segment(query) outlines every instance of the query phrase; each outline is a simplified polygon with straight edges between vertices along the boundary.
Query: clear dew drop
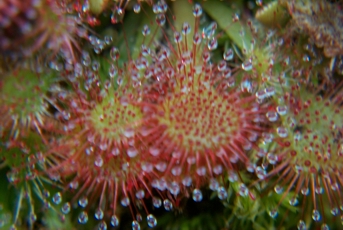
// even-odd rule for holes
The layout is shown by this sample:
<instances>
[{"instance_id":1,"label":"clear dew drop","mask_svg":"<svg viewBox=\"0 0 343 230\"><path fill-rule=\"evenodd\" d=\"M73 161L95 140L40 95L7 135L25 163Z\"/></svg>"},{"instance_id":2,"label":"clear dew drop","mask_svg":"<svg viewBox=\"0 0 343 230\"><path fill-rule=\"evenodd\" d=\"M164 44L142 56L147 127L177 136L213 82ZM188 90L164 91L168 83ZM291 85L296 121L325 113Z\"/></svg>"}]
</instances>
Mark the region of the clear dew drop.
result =
<instances>
[{"instance_id":1,"label":"clear dew drop","mask_svg":"<svg viewBox=\"0 0 343 230\"><path fill-rule=\"evenodd\" d=\"M155 167L158 171L163 172L166 170L167 166L168 165L164 162L159 162L157 163L156 163Z\"/></svg>"},{"instance_id":2,"label":"clear dew drop","mask_svg":"<svg viewBox=\"0 0 343 230\"><path fill-rule=\"evenodd\" d=\"M107 230L107 225L105 221L101 221L98 226L98 230Z\"/></svg>"},{"instance_id":3,"label":"clear dew drop","mask_svg":"<svg viewBox=\"0 0 343 230\"><path fill-rule=\"evenodd\" d=\"M60 192L57 192L53 197L52 199L55 204L60 204L62 201L62 197Z\"/></svg>"},{"instance_id":4,"label":"clear dew drop","mask_svg":"<svg viewBox=\"0 0 343 230\"><path fill-rule=\"evenodd\" d=\"M125 11L121 8L119 6L116 11L118 15L122 15L124 12Z\"/></svg>"},{"instance_id":5,"label":"clear dew drop","mask_svg":"<svg viewBox=\"0 0 343 230\"><path fill-rule=\"evenodd\" d=\"M166 20L165 15L164 14L160 14L156 16L156 21L158 25L163 26L165 24Z\"/></svg>"},{"instance_id":6,"label":"clear dew drop","mask_svg":"<svg viewBox=\"0 0 343 230\"><path fill-rule=\"evenodd\" d=\"M278 156L271 153L268 153L267 155L267 159L269 163L273 165L277 163L279 159L278 160Z\"/></svg>"},{"instance_id":7,"label":"clear dew drop","mask_svg":"<svg viewBox=\"0 0 343 230\"><path fill-rule=\"evenodd\" d=\"M134 5L133 8L133 9L135 13L139 13L141 10L141 8L140 3L139 5L138 3Z\"/></svg>"},{"instance_id":8,"label":"clear dew drop","mask_svg":"<svg viewBox=\"0 0 343 230\"><path fill-rule=\"evenodd\" d=\"M141 165L141 167L144 172L151 173L153 170L153 165L151 163L147 162L143 162Z\"/></svg>"},{"instance_id":9,"label":"clear dew drop","mask_svg":"<svg viewBox=\"0 0 343 230\"><path fill-rule=\"evenodd\" d=\"M191 186L192 182L192 178L189 176L187 176L182 179L182 184L187 187Z\"/></svg>"},{"instance_id":10,"label":"clear dew drop","mask_svg":"<svg viewBox=\"0 0 343 230\"><path fill-rule=\"evenodd\" d=\"M173 208L172 202L170 201L171 200L165 199L163 202L164 207L166 211L171 211Z\"/></svg>"},{"instance_id":11,"label":"clear dew drop","mask_svg":"<svg viewBox=\"0 0 343 230\"><path fill-rule=\"evenodd\" d=\"M158 156L160 153L160 149L155 147L150 147L149 149L149 153L154 156Z\"/></svg>"},{"instance_id":12,"label":"clear dew drop","mask_svg":"<svg viewBox=\"0 0 343 230\"><path fill-rule=\"evenodd\" d=\"M238 179L238 175L234 172L229 172L228 180L233 183L234 181L235 183Z\"/></svg>"},{"instance_id":13,"label":"clear dew drop","mask_svg":"<svg viewBox=\"0 0 343 230\"><path fill-rule=\"evenodd\" d=\"M315 190L316 194L323 194L324 190L323 187L319 186L315 187Z\"/></svg>"},{"instance_id":14,"label":"clear dew drop","mask_svg":"<svg viewBox=\"0 0 343 230\"><path fill-rule=\"evenodd\" d=\"M86 224L88 221L88 216L87 212L84 211L80 213L78 217L78 222L81 224Z\"/></svg>"},{"instance_id":15,"label":"clear dew drop","mask_svg":"<svg viewBox=\"0 0 343 230\"><path fill-rule=\"evenodd\" d=\"M104 42L105 40L106 45L110 45L113 41L113 40L112 36L107 35L107 36L104 37Z\"/></svg>"},{"instance_id":16,"label":"clear dew drop","mask_svg":"<svg viewBox=\"0 0 343 230\"><path fill-rule=\"evenodd\" d=\"M180 187L177 182L173 181L168 187L169 192L174 195L175 195L175 196L179 194L180 190Z\"/></svg>"},{"instance_id":17,"label":"clear dew drop","mask_svg":"<svg viewBox=\"0 0 343 230\"><path fill-rule=\"evenodd\" d=\"M156 14L160 13L161 11L161 9L159 5L158 4L154 4L152 7L153 12Z\"/></svg>"},{"instance_id":18,"label":"clear dew drop","mask_svg":"<svg viewBox=\"0 0 343 230\"><path fill-rule=\"evenodd\" d=\"M273 111L269 111L268 113L267 111L266 117L267 117L269 121L273 122L277 121L278 117L278 114L277 113Z\"/></svg>"},{"instance_id":19,"label":"clear dew drop","mask_svg":"<svg viewBox=\"0 0 343 230\"><path fill-rule=\"evenodd\" d=\"M127 207L130 203L130 199L128 197L124 197L121 201L122 206Z\"/></svg>"},{"instance_id":20,"label":"clear dew drop","mask_svg":"<svg viewBox=\"0 0 343 230\"><path fill-rule=\"evenodd\" d=\"M160 9L160 13L166 13L168 9L168 5L163 1L160 1L159 4Z\"/></svg>"},{"instance_id":21,"label":"clear dew drop","mask_svg":"<svg viewBox=\"0 0 343 230\"><path fill-rule=\"evenodd\" d=\"M293 206L295 206L299 203L298 202L297 198L293 197L295 198L291 198L289 201L289 204Z\"/></svg>"},{"instance_id":22,"label":"clear dew drop","mask_svg":"<svg viewBox=\"0 0 343 230\"><path fill-rule=\"evenodd\" d=\"M117 216L116 215L112 215L111 220L111 224L113 227L117 227L119 224L119 220Z\"/></svg>"},{"instance_id":23,"label":"clear dew drop","mask_svg":"<svg viewBox=\"0 0 343 230\"><path fill-rule=\"evenodd\" d=\"M17 179L17 173L13 172L8 172L7 175L8 180L10 183L14 183Z\"/></svg>"},{"instance_id":24,"label":"clear dew drop","mask_svg":"<svg viewBox=\"0 0 343 230\"><path fill-rule=\"evenodd\" d=\"M218 63L218 67L217 67L220 72L222 72L227 69L227 66L225 61L221 61Z\"/></svg>"},{"instance_id":25,"label":"clear dew drop","mask_svg":"<svg viewBox=\"0 0 343 230\"><path fill-rule=\"evenodd\" d=\"M276 110L277 110L278 114L281 116L283 116L287 114L287 106L283 105L284 106L278 106Z\"/></svg>"},{"instance_id":26,"label":"clear dew drop","mask_svg":"<svg viewBox=\"0 0 343 230\"><path fill-rule=\"evenodd\" d=\"M256 171L256 174L259 179L264 179L265 178L267 173L266 172L262 167L258 166L255 171Z\"/></svg>"},{"instance_id":27,"label":"clear dew drop","mask_svg":"<svg viewBox=\"0 0 343 230\"><path fill-rule=\"evenodd\" d=\"M182 33L185 35L189 34L191 30L191 28L189 24L187 23L183 23L182 29Z\"/></svg>"},{"instance_id":28,"label":"clear dew drop","mask_svg":"<svg viewBox=\"0 0 343 230\"><path fill-rule=\"evenodd\" d=\"M136 194L135 193L137 199L143 199L145 195L145 194L144 190L141 189L137 191Z\"/></svg>"},{"instance_id":29,"label":"clear dew drop","mask_svg":"<svg viewBox=\"0 0 343 230\"><path fill-rule=\"evenodd\" d=\"M286 128L282 127L278 127L277 130L277 134L280 136L278 137L285 138L288 136L288 132Z\"/></svg>"},{"instance_id":30,"label":"clear dew drop","mask_svg":"<svg viewBox=\"0 0 343 230\"><path fill-rule=\"evenodd\" d=\"M229 61L233 59L234 55L234 53L232 49L231 48L227 50L226 50L223 55L224 60Z\"/></svg>"},{"instance_id":31,"label":"clear dew drop","mask_svg":"<svg viewBox=\"0 0 343 230\"><path fill-rule=\"evenodd\" d=\"M269 216L273 218L276 218L278 214L277 210L275 209L269 211Z\"/></svg>"},{"instance_id":32,"label":"clear dew drop","mask_svg":"<svg viewBox=\"0 0 343 230\"><path fill-rule=\"evenodd\" d=\"M301 191L302 195L306 196L309 195L309 191L310 192L308 188L302 188Z\"/></svg>"},{"instance_id":33,"label":"clear dew drop","mask_svg":"<svg viewBox=\"0 0 343 230\"><path fill-rule=\"evenodd\" d=\"M174 167L173 167L171 171L174 176L177 176L181 175L182 171L182 168L180 166L176 166Z\"/></svg>"},{"instance_id":34,"label":"clear dew drop","mask_svg":"<svg viewBox=\"0 0 343 230\"><path fill-rule=\"evenodd\" d=\"M194 189L192 195L192 197L194 201L198 202L202 201L203 197L201 190L197 189Z\"/></svg>"},{"instance_id":35,"label":"clear dew drop","mask_svg":"<svg viewBox=\"0 0 343 230\"><path fill-rule=\"evenodd\" d=\"M253 65L251 60L250 59L245 61L242 63L242 69L246 71L248 71L252 70Z\"/></svg>"},{"instance_id":36,"label":"clear dew drop","mask_svg":"<svg viewBox=\"0 0 343 230\"><path fill-rule=\"evenodd\" d=\"M144 25L142 32L143 36L145 36L149 35L151 31L148 25Z\"/></svg>"},{"instance_id":37,"label":"clear dew drop","mask_svg":"<svg viewBox=\"0 0 343 230\"><path fill-rule=\"evenodd\" d=\"M319 221L321 218L320 212L317 210L313 210L312 215L312 219L315 221Z\"/></svg>"},{"instance_id":38,"label":"clear dew drop","mask_svg":"<svg viewBox=\"0 0 343 230\"><path fill-rule=\"evenodd\" d=\"M87 197L81 197L78 202L79 206L83 208L87 206L88 202L88 201Z\"/></svg>"},{"instance_id":39,"label":"clear dew drop","mask_svg":"<svg viewBox=\"0 0 343 230\"><path fill-rule=\"evenodd\" d=\"M84 13L88 13L90 9L90 6L89 1L84 1L84 4L82 6L82 12Z\"/></svg>"},{"instance_id":40,"label":"clear dew drop","mask_svg":"<svg viewBox=\"0 0 343 230\"><path fill-rule=\"evenodd\" d=\"M209 188L213 191L217 190L219 186L219 184L217 180L213 178L211 178L210 181Z\"/></svg>"},{"instance_id":41,"label":"clear dew drop","mask_svg":"<svg viewBox=\"0 0 343 230\"><path fill-rule=\"evenodd\" d=\"M73 181L69 183L69 187L74 190L78 188L79 184L77 181Z\"/></svg>"},{"instance_id":42,"label":"clear dew drop","mask_svg":"<svg viewBox=\"0 0 343 230\"><path fill-rule=\"evenodd\" d=\"M195 45L199 45L201 43L202 39L199 33L195 33L193 36L193 44Z\"/></svg>"},{"instance_id":43,"label":"clear dew drop","mask_svg":"<svg viewBox=\"0 0 343 230\"><path fill-rule=\"evenodd\" d=\"M223 167L221 165L217 165L213 167L213 173L217 175L218 175L222 174L223 170Z\"/></svg>"},{"instance_id":44,"label":"clear dew drop","mask_svg":"<svg viewBox=\"0 0 343 230\"><path fill-rule=\"evenodd\" d=\"M69 202L68 202L64 204L63 205L61 208L62 213L64 214L68 214L70 212L71 206Z\"/></svg>"},{"instance_id":45,"label":"clear dew drop","mask_svg":"<svg viewBox=\"0 0 343 230\"><path fill-rule=\"evenodd\" d=\"M127 155L131 158L132 158L138 155L138 152L136 148L132 147L127 150Z\"/></svg>"},{"instance_id":46,"label":"clear dew drop","mask_svg":"<svg viewBox=\"0 0 343 230\"><path fill-rule=\"evenodd\" d=\"M137 222L136 220L132 222L132 230L140 230L141 228L140 227L140 223L139 225L138 220Z\"/></svg>"},{"instance_id":47,"label":"clear dew drop","mask_svg":"<svg viewBox=\"0 0 343 230\"><path fill-rule=\"evenodd\" d=\"M102 209L101 208L97 208L95 211L95 214L94 215L97 220L102 220L104 216L104 213Z\"/></svg>"},{"instance_id":48,"label":"clear dew drop","mask_svg":"<svg viewBox=\"0 0 343 230\"><path fill-rule=\"evenodd\" d=\"M228 194L227 193L226 189L224 187L220 187L217 189L218 197L221 201L222 200L226 199Z\"/></svg>"},{"instance_id":49,"label":"clear dew drop","mask_svg":"<svg viewBox=\"0 0 343 230\"><path fill-rule=\"evenodd\" d=\"M330 229L328 225L324 223L324 224L321 225L321 230L329 230Z\"/></svg>"},{"instance_id":50,"label":"clear dew drop","mask_svg":"<svg viewBox=\"0 0 343 230\"><path fill-rule=\"evenodd\" d=\"M157 225L157 221L155 217L151 214L150 213L147 217L147 222L149 227L155 227Z\"/></svg>"},{"instance_id":51,"label":"clear dew drop","mask_svg":"<svg viewBox=\"0 0 343 230\"><path fill-rule=\"evenodd\" d=\"M205 176L206 174L206 167L200 167L196 169L196 171L197 175L201 176Z\"/></svg>"},{"instance_id":52,"label":"clear dew drop","mask_svg":"<svg viewBox=\"0 0 343 230\"><path fill-rule=\"evenodd\" d=\"M331 213L334 217L335 216L339 214L339 209L336 207L331 209Z\"/></svg>"},{"instance_id":53,"label":"clear dew drop","mask_svg":"<svg viewBox=\"0 0 343 230\"><path fill-rule=\"evenodd\" d=\"M277 185L274 187L274 191L277 193L275 194L281 194L283 192L283 188L279 185Z\"/></svg>"},{"instance_id":54,"label":"clear dew drop","mask_svg":"<svg viewBox=\"0 0 343 230\"><path fill-rule=\"evenodd\" d=\"M205 38L210 39L212 38L213 40L213 37L217 28L217 24L216 22L212 22L208 27L203 29L202 33L202 37Z\"/></svg>"},{"instance_id":55,"label":"clear dew drop","mask_svg":"<svg viewBox=\"0 0 343 230\"><path fill-rule=\"evenodd\" d=\"M102 50L102 48L98 45L93 48L95 49L93 49L96 54L100 54Z\"/></svg>"},{"instance_id":56,"label":"clear dew drop","mask_svg":"<svg viewBox=\"0 0 343 230\"><path fill-rule=\"evenodd\" d=\"M154 207L159 208L161 207L162 203L161 199L157 197L153 197L152 199L153 205Z\"/></svg>"},{"instance_id":57,"label":"clear dew drop","mask_svg":"<svg viewBox=\"0 0 343 230\"><path fill-rule=\"evenodd\" d=\"M207 45L209 50L211 51L217 48L218 44L218 42L216 38L211 38L213 39L209 40L208 45Z\"/></svg>"},{"instance_id":58,"label":"clear dew drop","mask_svg":"<svg viewBox=\"0 0 343 230\"><path fill-rule=\"evenodd\" d=\"M115 61L118 60L118 59L120 55L119 51L116 47L112 47L110 51L110 56L114 62Z\"/></svg>"},{"instance_id":59,"label":"clear dew drop","mask_svg":"<svg viewBox=\"0 0 343 230\"><path fill-rule=\"evenodd\" d=\"M203 11L201 6L199 5L201 4L195 4L193 8L193 13L194 17L200 17L201 16Z\"/></svg>"},{"instance_id":60,"label":"clear dew drop","mask_svg":"<svg viewBox=\"0 0 343 230\"><path fill-rule=\"evenodd\" d=\"M244 196L242 197L248 196L249 191L245 184L241 183L239 186L239 191L238 191L240 196Z\"/></svg>"},{"instance_id":61,"label":"clear dew drop","mask_svg":"<svg viewBox=\"0 0 343 230\"><path fill-rule=\"evenodd\" d=\"M180 43L182 40L182 35L178 32L174 32L174 42L176 43Z\"/></svg>"},{"instance_id":62,"label":"clear dew drop","mask_svg":"<svg viewBox=\"0 0 343 230\"><path fill-rule=\"evenodd\" d=\"M102 158L100 157L102 156L97 156L95 160L94 161L94 165L100 168L101 167L103 166L103 162L104 163Z\"/></svg>"},{"instance_id":63,"label":"clear dew drop","mask_svg":"<svg viewBox=\"0 0 343 230\"><path fill-rule=\"evenodd\" d=\"M307 228L305 222L302 220L301 219L298 223L297 228L299 230L307 230Z\"/></svg>"}]
</instances>

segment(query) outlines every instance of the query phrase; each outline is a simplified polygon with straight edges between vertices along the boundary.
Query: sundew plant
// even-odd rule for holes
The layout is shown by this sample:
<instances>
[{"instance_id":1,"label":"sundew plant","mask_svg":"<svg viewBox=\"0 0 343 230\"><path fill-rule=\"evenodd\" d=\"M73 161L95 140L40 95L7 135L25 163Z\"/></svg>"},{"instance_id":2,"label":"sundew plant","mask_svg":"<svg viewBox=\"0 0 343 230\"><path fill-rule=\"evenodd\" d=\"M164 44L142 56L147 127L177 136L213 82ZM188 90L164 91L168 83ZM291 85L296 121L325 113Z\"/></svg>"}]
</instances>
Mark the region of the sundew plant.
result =
<instances>
[{"instance_id":1,"label":"sundew plant","mask_svg":"<svg viewBox=\"0 0 343 230\"><path fill-rule=\"evenodd\" d=\"M108 0L2 0L0 7L0 230L51 229L55 230L84 229L182 229L186 230L217 229L271 229L326 230L343 228L343 113L341 109L343 102L343 1L317 0Z\"/></svg>"}]
</instances>

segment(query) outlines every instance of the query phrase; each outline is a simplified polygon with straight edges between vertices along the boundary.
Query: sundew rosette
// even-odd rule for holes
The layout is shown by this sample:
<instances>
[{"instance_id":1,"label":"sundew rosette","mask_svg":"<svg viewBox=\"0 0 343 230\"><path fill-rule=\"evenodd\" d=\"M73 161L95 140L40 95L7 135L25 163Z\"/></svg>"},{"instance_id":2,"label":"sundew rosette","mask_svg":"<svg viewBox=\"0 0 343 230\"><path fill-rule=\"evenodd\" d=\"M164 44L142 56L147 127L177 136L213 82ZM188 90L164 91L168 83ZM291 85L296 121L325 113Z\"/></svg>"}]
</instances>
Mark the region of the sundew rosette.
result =
<instances>
[{"instance_id":1,"label":"sundew rosette","mask_svg":"<svg viewBox=\"0 0 343 230\"><path fill-rule=\"evenodd\" d=\"M284 94L275 110L267 114L269 120L275 123L275 133L266 133L264 140L264 151L257 154L262 160L262 165L257 167L255 171L260 181L267 181L271 184L267 187L275 186L275 193L282 194L279 204L274 207L276 213L280 204L287 199L291 205L299 206L299 218L298 229L308 229L312 219L315 225L320 224L322 229L328 229L330 225L336 226L341 214L342 194L341 190L342 182L342 126L341 102L342 98L341 83L328 90L323 91L319 89L318 91L294 86L291 91ZM290 198L286 198L290 193L295 194Z\"/></svg>"},{"instance_id":2,"label":"sundew rosette","mask_svg":"<svg viewBox=\"0 0 343 230\"><path fill-rule=\"evenodd\" d=\"M0 52L4 55L16 58L21 57L31 57L34 55L42 55L45 59L50 60L61 57L71 63L75 62L78 57L77 53L80 51L79 43L82 38L87 38L87 30L78 16L70 14L71 9L67 9L70 6L62 1L50 0L29 0L24 3L14 0L5 0L0 9L4 16L0 20L0 24L2 28L2 32L0 35L1 47Z\"/></svg>"},{"instance_id":3,"label":"sundew rosette","mask_svg":"<svg viewBox=\"0 0 343 230\"><path fill-rule=\"evenodd\" d=\"M56 123L50 109L57 109L58 108L56 100L52 99L51 94L53 93L63 91L59 84L59 79L54 71L47 69L43 71L41 66L35 62L27 62L27 63L19 66L3 76L0 80L0 114L1 118L0 125L0 136L5 138L9 132L11 138L17 138L22 131L34 130L41 135L44 140L44 131L51 129Z\"/></svg>"},{"instance_id":4,"label":"sundew rosette","mask_svg":"<svg viewBox=\"0 0 343 230\"><path fill-rule=\"evenodd\" d=\"M59 180L66 180L65 192L70 191L73 198L64 204L69 212L74 203L78 203L78 222L85 225L93 215L102 227L109 223L114 227L119 225L121 207L129 207L133 221L132 226L138 226L142 218L140 207L147 213L147 223L151 228L157 224L156 218L148 212L145 202L146 198L153 197L155 207L161 207L163 198L154 197L150 183L157 176L155 166L157 159L149 153L144 138L139 132L143 117L143 111L140 103L144 86L144 81L140 84L135 83L130 77L137 69L135 63L128 61L122 66L114 64L107 64L100 59L95 58L91 66L78 64L75 71L66 77L74 91L69 93L62 93L58 96L65 106L65 110L57 115L63 122L63 137L51 146L49 154L60 160L48 170L48 174ZM163 202L167 208L172 208L172 202L166 198ZM115 59L120 55L113 48L110 55ZM85 52L83 59L89 59Z\"/></svg>"},{"instance_id":5,"label":"sundew rosette","mask_svg":"<svg viewBox=\"0 0 343 230\"><path fill-rule=\"evenodd\" d=\"M147 68L144 76L157 80L155 92L162 92L157 95L156 103L144 109L144 120L141 133L149 147L149 153L157 158L165 156L171 159L167 162L161 158L158 169L164 177L153 181L153 186L162 191L167 191L176 197L188 194L186 191L192 190L192 196L195 201L202 201L201 187L210 185L213 190L217 191L219 196L225 199L225 190L217 180L234 168L233 164L240 162L249 165L249 152L258 149L257 142L265 128L267 105L258 103L256 96L241 90L241 87L236 85L235 78L242 67L232 62L233 56L233 51L229 49L225 51L221 60L217 62L211 61L211 55L218 45L216 32L217 24L212 23L201 31L199 25L202 9L198 3L192 6L187 3L182 6L188 8L193 15L188 17L193 21L180 23L180 32L172 26L172 39L165 35L165 42L157 52L142 47L142 54L153 59L153 64ZM156 19L157 24L164 30L163 26L168 20L164 14L157 14ZM249 193L246 187L242 184L243 194ZM165 186L168 182L171 186ZM192 23L196 27L191 27Z\"/></svg>"}]
</instances>

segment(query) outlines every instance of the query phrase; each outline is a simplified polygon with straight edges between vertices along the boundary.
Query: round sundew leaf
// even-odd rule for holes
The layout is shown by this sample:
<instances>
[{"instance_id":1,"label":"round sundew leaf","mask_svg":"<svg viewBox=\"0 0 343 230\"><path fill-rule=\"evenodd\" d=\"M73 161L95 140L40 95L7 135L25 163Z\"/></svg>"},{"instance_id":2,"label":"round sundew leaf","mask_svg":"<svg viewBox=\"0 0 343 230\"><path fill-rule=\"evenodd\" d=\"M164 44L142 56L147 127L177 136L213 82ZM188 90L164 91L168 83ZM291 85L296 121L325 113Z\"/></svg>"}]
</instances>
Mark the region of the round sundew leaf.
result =
<instances>
[{"instance_id":1,"label":"round sundew leaf","mask_svg":"<svg viewBox=\"0 0 343 230\"><path fill-rule=\"evenodd\" d=\"M343 155L341 139L342 115L340 110L341 104L340 89L336 89L332 88L330 94L329 92L319 95L302 87L298 88L286 93L280 103L280 107L287 107L287 112L283 109L277 108L280 117L275 129L273 142L264 144L269 153L265 157L261 157L265 160L265 167L269 165L265 179L276 179L282 186L278 190L284 196L279 196L279 203L283 204L286 201L293 205L299 204L299 210L305 214L297 219L299 220L304 217L309 216L316 222L323 224L330 224L327 222L323 222L328 216L338 214L335 208L339 207L341 203L342 191L338 189L341 185L340 175L342 170L343 160ZM290 200L285 197L290 193L294 193ZM333 210L332 214L326 210ZM333 226L337 221L332 221Z\"/></svg>"},{"instance_id":2,"label":"round sundew leaf","mask_svg":"<svg viewBox=\"0 0 343 230\"><path fill-rule=\"evenodd\" d=\"M113 79L104 71L109 65L103 57L96 58L92 61L100 63L99 71L95 73L93 67L84 67L88 72L87 76L82 75L78 80L82 83L72 82L73 86L77 89L74 95L65 98L64 104L69 105L65 110L70 116L68 120L64 122L65 128L62 137L50 146L50 152L62 162L52 162L53 166L48 169L49 174L56 173L66 180L65 186L72 192L71 199L65 200L71 204L78 202L77 221L84 226L91 226L94 219L103 220L108 220L109 215L118 215L117 210L121 206L133 208L139 203L144 202L144 198L151 195L150 181L154 174L154 166L156 159L147 151L148 147L144 143L144 138L140 135L139 130L143 117L142 108L139 104L139 98L138 89L131 87L128 83L131 72L131 63L127 63L119 70L125 79L119 87L115 75ZM83 82L87 83L91 74L90 84L85 88ZM112 84L106 88L107 79Z\"/></svg>"}]
</instances>

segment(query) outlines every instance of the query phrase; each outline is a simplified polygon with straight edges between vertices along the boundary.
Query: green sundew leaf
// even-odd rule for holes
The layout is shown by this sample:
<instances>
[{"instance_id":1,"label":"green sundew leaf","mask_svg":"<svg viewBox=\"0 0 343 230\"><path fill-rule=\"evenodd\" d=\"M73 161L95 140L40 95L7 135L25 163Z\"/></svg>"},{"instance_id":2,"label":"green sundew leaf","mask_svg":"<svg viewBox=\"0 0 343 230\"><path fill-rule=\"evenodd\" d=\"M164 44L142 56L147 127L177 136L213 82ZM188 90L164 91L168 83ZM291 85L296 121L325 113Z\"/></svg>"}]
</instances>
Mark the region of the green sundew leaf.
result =
<instances>
[{"instance_id":1,"label":"green sundew leaf","mask_svg":"<svg viewBox=\"0 0 343 230\"><path fill-rule=\"evenodd\" d=\"M232 19L235 13L232 9L227 6L222 2L216 1L207 1L202 4L202 5L205 11L217 22L219 27L225 31L225 32L234 43L241 49L242 49L249 45L251 41L252 37L252 36L249 29L248 28L244 28L239 22L232 22ZM241 37L240 33L242 30L243 28L244 35L242 36Z\"/></svg>"}]
</instances>

